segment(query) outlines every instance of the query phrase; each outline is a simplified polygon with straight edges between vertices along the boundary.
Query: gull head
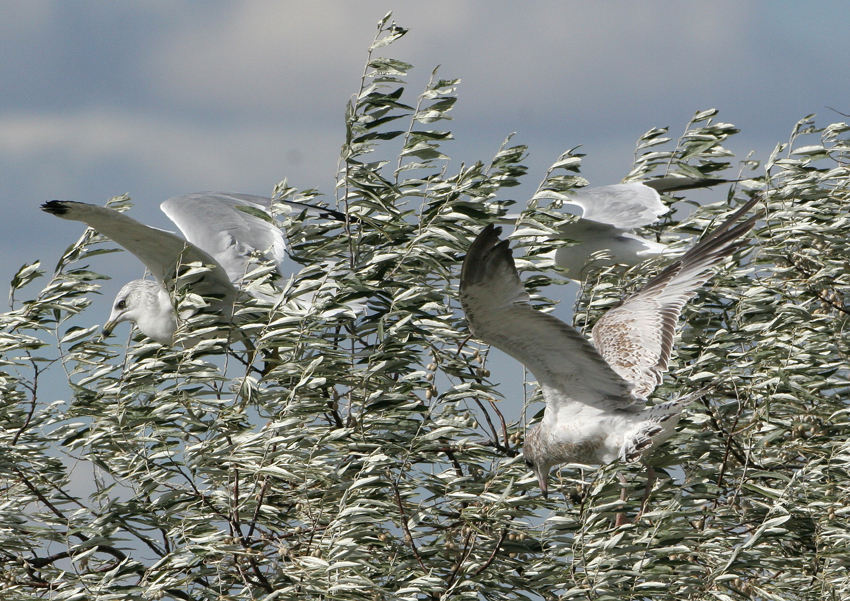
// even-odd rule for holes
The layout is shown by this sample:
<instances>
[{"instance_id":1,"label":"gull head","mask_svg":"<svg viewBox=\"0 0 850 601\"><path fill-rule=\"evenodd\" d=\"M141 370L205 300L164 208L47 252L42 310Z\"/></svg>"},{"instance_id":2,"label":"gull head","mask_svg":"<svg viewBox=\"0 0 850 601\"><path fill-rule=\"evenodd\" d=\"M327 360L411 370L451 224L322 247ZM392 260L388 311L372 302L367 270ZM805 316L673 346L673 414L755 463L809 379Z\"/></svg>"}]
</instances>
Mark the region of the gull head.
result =
<instances>
[{"instance_id":1,"label":"gull head","mask_svg":"<svg viewBox=\"0 0 850 601\"><path fill-rule=\"evenodd\" d=\"M544 449L541 448L542 441L540 439L540 429L539 424L528 432L523 449L523 455L526 466L534 472L537 477L541 492L544 498L548 498L548 480L551 464L544 459Z\"/></svg>"},{"instance_id":2,"label":"gull head","mask_svg":"<svg viewBox=\"0 0 850 601\"><path fill-rule=\"evenodd\" d=\"M108 336L117 324L126 321L134 322L145 335L163 345L170 345L173 341L173 337L178 325L177 318L168 293L160 284L149 280L134 280L125 285L119 292L114 301L109 319L103 327L102 332L104 337Z\"/></svg>"}]
</instances>

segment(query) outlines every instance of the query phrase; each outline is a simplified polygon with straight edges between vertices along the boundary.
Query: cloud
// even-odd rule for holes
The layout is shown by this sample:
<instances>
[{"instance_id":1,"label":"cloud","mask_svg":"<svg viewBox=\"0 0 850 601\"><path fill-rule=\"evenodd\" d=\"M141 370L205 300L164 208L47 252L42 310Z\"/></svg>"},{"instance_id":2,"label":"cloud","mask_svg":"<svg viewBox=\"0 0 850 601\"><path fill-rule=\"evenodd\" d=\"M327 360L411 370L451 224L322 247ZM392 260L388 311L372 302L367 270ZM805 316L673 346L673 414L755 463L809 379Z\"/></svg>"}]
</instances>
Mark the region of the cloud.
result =
<instances>
[{"instance_id":1,"label":"cloud","mask_svg":"<svg viewBox=\"0 0 850 601\"><path fill-rule=\"evenodd\" d=\"M257 108L284 110L289 107L339 106L356 89L368 47L374 34L375 23L381 14L366 20L358 3L252 2L228 4L216 10L209 10L189 27L175 28L152 49L143 69L164 97L195 105L246 111Z\"/></svg>"},{"instance_id":2,"label":"cloud","mask_svg":"<svg viewBox=\"0 0 850 601\"><path fill-rule=\"evenodd\" d=\"M268 191L292 169L299 168L299 178L290 176L290 180L302 180L306 188L318 184L311 178L334 173L336 156L328 151L336 148L332 140L339 137L339 132L312 127L274 130L265 124L232 123L215 130L185 120L110 108L90 108L69 114L19 113L0 117L0 153L8 163L32 164L40 159L60 161L82 171L92 170L103 164L125 163L161 179L172 180L183 192L220 187L231 189L234 183L265 181Z\"/></svg>"},{"instance_id":3,"label":"cloud","mask_svg":"<svg viewBox=\"0 0 850 601\"><path fill-rule=\"evenodd\" d=\"M8 47L26 37L42 32L52 23L55 12L51 3L47 0L29 0L25 2L16 2L3 5L3 19L0 19L0 42L4 47Z\"/></svg>"},{"instance_id":4,"label":"cloud","mask_svg":"<svg viewBox=\"0 0 850 601\"><path fill-rule=\"evenodd\" d=\"M751 41L747 33L757 17L755 7L728 3L712 11L698 5L655 2L636 5L589 2L546 2L521 4L502 2L456 2L439 0L423 5L401 4L392 15L401 25L413 28L410 34L383 52L415 64L413 91L438 63L444 77L462 77L461 96L484 122L490 116L511 115L521 125L521 119L551 120L553 111L573 115L606 107L610 112L628 111L631 104L696 97L714 91L732 72L757 68L741 58ZM386 11L386 2L260 2L225 4L196 15L190 26L174 27L151 48L142 68L153 90L167 101L188 106L245 113L254 110L288 112L297 120L300 112L336 110L356 91L376 22Z\"/></svg>"},{"instance_id":5,"label":"cloud","mask_svg":"<svg viewBox=\"0 0 850 601\"><path fill-rule=\"evenodd\" d=\"M551 110L588 110L603 106L612 111L628 107L629 103L669 93L674 80L679 87L684 83L704 90L715 85L718 76L738 64L747 38L743 33L753 20L752 9L730 5L712 13L696 5L676 4L673 11L668 3L618 4L591 2L527 3L510 19L496 9L472 14L464 32L448 31L436 48L454 63L474 90L471 101L484 101L478 94L488 94L487 105L495 111L504 111L519 102L542 115ZM411 44L421 48L435 40L417 36L415 24Z\"/></svg>"}]
</instances>

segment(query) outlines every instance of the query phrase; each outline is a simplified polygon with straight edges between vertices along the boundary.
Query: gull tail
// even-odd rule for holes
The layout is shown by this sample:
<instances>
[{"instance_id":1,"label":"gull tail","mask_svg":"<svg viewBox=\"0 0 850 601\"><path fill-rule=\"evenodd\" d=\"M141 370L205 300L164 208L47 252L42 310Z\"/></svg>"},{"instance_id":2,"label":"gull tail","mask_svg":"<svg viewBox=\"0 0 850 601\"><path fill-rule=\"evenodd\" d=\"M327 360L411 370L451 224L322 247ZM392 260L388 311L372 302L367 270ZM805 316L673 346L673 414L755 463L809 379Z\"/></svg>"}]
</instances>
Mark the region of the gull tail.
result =
<instances>
[{"instance_id":1,"label":"gull tail","mask_svg":"<svg viewBox=\"0 0 850 601\"><path fill-rule=\"evenodd\" d=\"M653 406L646 411L646 419L640 423L635 431L627 437L620 451L620 459L625 462L634 462L641 458L647 450L661 443L673 434L682 412L687 405L703 396L709 391L715 388L717 384L712 384L696 391L674 400Z\"/></svg>"}]
</instances>

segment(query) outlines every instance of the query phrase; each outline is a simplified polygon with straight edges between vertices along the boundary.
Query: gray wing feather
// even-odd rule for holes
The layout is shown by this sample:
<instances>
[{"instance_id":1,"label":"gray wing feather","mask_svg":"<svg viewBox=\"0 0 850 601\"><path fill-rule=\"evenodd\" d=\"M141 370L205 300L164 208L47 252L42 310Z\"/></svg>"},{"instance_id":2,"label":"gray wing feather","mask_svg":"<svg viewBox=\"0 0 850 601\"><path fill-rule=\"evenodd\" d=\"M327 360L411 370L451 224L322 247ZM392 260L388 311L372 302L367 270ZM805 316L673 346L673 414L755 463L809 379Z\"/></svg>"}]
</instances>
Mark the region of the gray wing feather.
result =
<instances>
[{"instance_id":1,"label":"gray wing feather","mask_svg":"<svg viewBox=\"0 0 850 601\"><path fill-rule=\"evenodd\" d=\"M583 211L582 218L624 229L630 229L647 225L656 221L660 216L669 212L669 208L662 202L657 191L641 183L626 183L599 187L579 189L572 192L568 201L581 207Z\"/></svg>"},{"instance_id":2,"label":"gray wing feather","mask_svg":"<svg viewBox=\"0 0 850 601\"><path fill-rule=\"evenodd\" d=\"M595 346L611 367L626 380L634 384L633 394L646 398L660 382L668 366L677 322L685 303L695 294L696 290L712 277L711 268L743 246L746 242L741 239L754 225L760 213L737 226L733 225L761 199L756 195L709 235L705 237L679 259L660 272L639 291L626 299L618 306L608 311L595 325L592 332Z\"/></svg>"}]
</instances>

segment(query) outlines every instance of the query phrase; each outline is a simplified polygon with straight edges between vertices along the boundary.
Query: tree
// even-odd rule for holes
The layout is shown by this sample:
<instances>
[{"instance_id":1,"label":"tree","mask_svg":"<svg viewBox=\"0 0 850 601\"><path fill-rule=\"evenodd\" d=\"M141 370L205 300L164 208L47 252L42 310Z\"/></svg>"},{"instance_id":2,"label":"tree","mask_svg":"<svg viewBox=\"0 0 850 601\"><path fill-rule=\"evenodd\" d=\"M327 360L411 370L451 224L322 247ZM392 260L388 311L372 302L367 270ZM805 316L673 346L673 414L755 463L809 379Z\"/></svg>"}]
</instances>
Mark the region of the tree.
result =
<instances>
[{"instance_id":1,"label":"tree","mask_svg":"<svg viewBox=\"0 0 850 601\"><path fill-rule=\"evenodd\" d=\"M90 232L64 254L56 273L34 299L17 300L42 274L38 264L23 266L12 281L11 310L2 315L0 391L0 557L5 598L287 599L300 598L427 599L445 598L674 599L841 599L850 594L847 571L850 464L846 330L850 268L847 263L848 125L815 126L810 116L800 122L744 190L733 185L725 202L700 207L676 195L666 198L678 210L651 230L659 239L688 247L681 234L699 235L751 189L766 188L768 215L756 230L754 246L735 257L685 309L682 335L659 399L687 393L714 381L715 388L687 411L677 435L648 458L660 475L642 511L640 496L646 477L641 465L564 466L547 502L518 455L526 424L506 411L486 366L487 349L470 339L457 299L457 271L470 241L482 225L504 215L511 203L498 198L525 175L525 147L507 141L491 161L452 168L440 145L452 134L432 127L449 118L459 81L434 75L413 105L402 101L408 64L375 54L407 33L387 16L380 22L358 93L349 105L335 200L353 218L343 225L284 218L293 258L302 265L274 306L253 301L240 307L256 349L242 351L227 343L228 331L189 348L160 346L138 335L126 349L106 344L93 329L72 325L101 277L78 263L106 250ZM733 167L723 143L738 130L699 111L678 140L655 128L639 139L632 179L660 172L711 178ZM514 244L527 252L519 264L541 309L552 305L539 294L560 281L543 256L553 246L545 237L564 218L551 194L587 183L578 175L582 156L573 150L560 156L523 212ZM628 274L610 267L591 277L576 304L576 325L587 330L603 310L648 278L645 266ZM66 401L44 398L43 382L63 369L74 394ZM317 202L317 190L296 191L282 182L275 198ZM73 481L84 468L95 473L91 494L74 493ZM621 502L618 474L625 474L634 492ZM617 512L634 522L616 528ZM740 169L758 169L748 157Z\"/></svg>"}]
</instances>

